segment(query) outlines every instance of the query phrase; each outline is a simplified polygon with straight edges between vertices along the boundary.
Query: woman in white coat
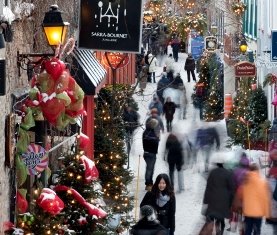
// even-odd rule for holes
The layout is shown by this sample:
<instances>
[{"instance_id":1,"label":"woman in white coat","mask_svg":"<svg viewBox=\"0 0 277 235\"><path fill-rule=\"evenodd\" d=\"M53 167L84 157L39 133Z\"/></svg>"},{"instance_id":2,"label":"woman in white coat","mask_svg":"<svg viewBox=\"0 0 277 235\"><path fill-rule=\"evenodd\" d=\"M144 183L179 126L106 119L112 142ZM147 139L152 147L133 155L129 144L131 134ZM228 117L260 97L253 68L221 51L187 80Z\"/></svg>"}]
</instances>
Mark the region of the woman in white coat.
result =
<instances>
[{"instance_id":1,"label":"woman in white coat","mask_svg":"<svg viewBox=\"0 0 277 235\"><path fill-rule=\"evenodd\" d=\"M152 75L153 77L153 83L156 83L155 76L155 72L157 71L158 63L157 59L154 55L150 53L148 57L149 59L148 58L149 64L149 68L150 78L150 82L152 82Z\"/></svg>"}]
</instances>

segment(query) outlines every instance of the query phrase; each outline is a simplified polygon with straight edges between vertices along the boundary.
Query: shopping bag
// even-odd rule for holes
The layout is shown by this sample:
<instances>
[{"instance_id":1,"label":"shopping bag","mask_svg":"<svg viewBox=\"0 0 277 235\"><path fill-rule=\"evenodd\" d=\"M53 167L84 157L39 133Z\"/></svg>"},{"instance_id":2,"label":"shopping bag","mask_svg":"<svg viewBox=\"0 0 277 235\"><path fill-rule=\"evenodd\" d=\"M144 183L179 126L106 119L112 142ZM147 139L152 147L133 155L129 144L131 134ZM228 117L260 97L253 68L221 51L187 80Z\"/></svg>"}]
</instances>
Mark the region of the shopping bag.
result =
<instances>
[{"instance_id":1,"label":"shopping bag","mask_svg":"<svg viewBox=\"0 0 277 235\"><path fill-rule=\"evenodd\" d=\"M230 231L234 233L237 231L238 223L238 214L234 212L233 211L232 216L230 223Z\"/></svg>"}]
</instances>

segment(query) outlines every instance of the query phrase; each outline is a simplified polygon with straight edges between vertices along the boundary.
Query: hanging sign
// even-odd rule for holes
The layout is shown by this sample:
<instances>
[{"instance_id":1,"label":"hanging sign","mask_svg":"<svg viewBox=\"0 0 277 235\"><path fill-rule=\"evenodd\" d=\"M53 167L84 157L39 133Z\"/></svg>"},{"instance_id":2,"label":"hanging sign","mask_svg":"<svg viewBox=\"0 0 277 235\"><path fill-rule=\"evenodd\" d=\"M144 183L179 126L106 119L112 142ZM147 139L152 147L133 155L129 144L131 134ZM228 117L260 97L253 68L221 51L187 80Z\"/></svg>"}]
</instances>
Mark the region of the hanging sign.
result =
<instances>
[{"instance_id":1,"label":"hanging sign","mask_svg":"<svg viewBox=\"0 0 277 235\"><path fill-rule=\"evenodd\" d=\"M209 36L205 38L205 49L209 52L214 52L217 48L217 38L213 36Z\"/></svg>"},{"instance_id":2,"label":"hanging sign","mask_svg":"<svg viewBox=\"0 0 277 235\"><path fill-rule=\"evenodd\" d=\"M78 47L83 48L105 51L131 52L140 53L141 45L142 21L142 0L129 1L125 0L118 0L114 1L108 0L80 0L80 7L79 34Z\"/></svg>"},{"instance_id":3,"label":"hanging sign","mask_svg":"<svg viewBox=\"0 0 277 235\"><path fill-rule=\"evenodd\" d=\"M271 62L277 62L277 30L272 30L271 35L272 35L271 38Z\"/></svg>"},{"instance_id":4,"label":"hanging sign","mask_svg":"<svg viewBox=\"0 0 277 235\"><path fill-rule=\"evenodd\" d=\"M121 68L125 66L129 63L129 58L128 54L126 54L115 52L105 52L102 58L102 62L108 67L112 67L110 68L115 69Z\"/></svg>"},{"instance_id":5,"label":"hanging sign","mask_svg":"<svg viewBox=\"0 0 277 235\"><path fill-rule=\"evenodd\" d=\"M254 63L251 63L247 61L242 61L236 64L235 65L235 76L238 77L255 77L256 75L256 67Z\"/></svg>"},{"instance_id":6,"label":"hanging sign","mask_svg":"<svg viewBox=\"0 0 277 235\"><path fill-rule=\"evenodd\" d=\"M30 144L27 149L27 152L23 154L22 155L22 159L28 169L28 174L31 175L36 175L43 171L48 165L48 156L46 153L46 151L42 146L34 144Z\"/></svg>"}]
</instances>

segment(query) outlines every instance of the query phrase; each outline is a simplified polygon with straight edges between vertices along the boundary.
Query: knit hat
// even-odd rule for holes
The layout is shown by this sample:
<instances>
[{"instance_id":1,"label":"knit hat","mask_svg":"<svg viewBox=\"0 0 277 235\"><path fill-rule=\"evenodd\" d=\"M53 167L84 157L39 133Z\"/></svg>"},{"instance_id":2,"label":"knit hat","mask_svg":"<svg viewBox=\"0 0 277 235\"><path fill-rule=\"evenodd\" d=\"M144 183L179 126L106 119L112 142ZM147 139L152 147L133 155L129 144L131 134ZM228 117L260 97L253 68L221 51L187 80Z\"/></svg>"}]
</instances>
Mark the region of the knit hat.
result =
<instances>
[{"instance_id":1,"label":"knit hat","mask_svg":"<svg viewBox=\"0 0 277 235\"><path fill-rule=\"evenodd\" d=\"M140 215L141 219L145 218L149 221L154 221L156 218L155 212L152 206L148 205L145 205L141 207L140 210Z\"/></svg>"},{"instance_id":2,"label":"knit hat","mask_svg":"<svg viewBox=\"0 0 277 235\"><path fill-rule=\"evenodd\" d=\"M244 153L243 152L240 160L239 163L241 166L245 166L248 167L250 163L250 162L246 154Z\"/></svg>"},{"instance_id":3,"label":"knit hat","mask_svg":"<svg viewBox=\"0 0 277 235\"><path fill-rule=\"evenodd\" d=\"M159 123L157 119L153 118L151 118L147 123L147 125L146 123L147 128L154 129L158 126Z\"/></svg>"}]
</instances>

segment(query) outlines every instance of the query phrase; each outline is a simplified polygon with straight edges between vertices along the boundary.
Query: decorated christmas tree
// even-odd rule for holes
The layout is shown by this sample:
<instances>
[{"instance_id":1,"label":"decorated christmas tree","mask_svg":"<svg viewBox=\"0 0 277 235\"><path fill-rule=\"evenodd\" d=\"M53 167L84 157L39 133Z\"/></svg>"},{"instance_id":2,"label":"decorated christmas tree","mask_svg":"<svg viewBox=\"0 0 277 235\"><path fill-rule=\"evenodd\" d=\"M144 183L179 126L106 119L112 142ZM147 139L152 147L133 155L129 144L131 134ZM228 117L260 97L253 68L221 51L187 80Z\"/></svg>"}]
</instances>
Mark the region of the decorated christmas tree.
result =
<instances>
[{"instance_id":1,"label":"decorated christmas tree","mask_svg":"<svg viewBox=\"0 0 277 235\"><path fill-rule=\"evenodd\" d=\"M208 91L209 96L208 94L204 107L204 120L209 121L214 121L219 120L223 118L223 103L224 105L223 98L223 65L218 56L214 53L213 53L209 56L208 69L209 67L210 81L210 87Z\"/></svg>"},{"instance_id":2,"label":"decorated christmas tree","mask_svg":"<svg viewBox=\"0 0 277 235\"><path fill-rule=\"evenodd\" d=\"M248 106L249 106L249 99L251 91L250 84L252 83L252 79L250 78L242 78L240 82L240 86L234 99L234 103L230 114L228 124L227 126L230 139L229 140L229 145L240 145L244 147L249 148L250 142L250 138L249 121L250 120L246 119L250 117Z\"/></svg>"},{"instance_id":3,"label":"decorated christmas tree","mask_svg":"<svg viewBox=\"0 0 277 235\"><path fill-rule=\"evenodd\" d=\"M117 85L113 87L105 87L105 89L101 89L100 93L98 94L97 107L95 114L95 151L94 155L97 167L101 173L100 178L103 188L104 198L107 203L112 209L114 213L118 213L121 218L121 223L119 226L118 231L129 224L128 219L129 221L128 212L133 208L132 198L129 194L127 187L133 177L132 173L127 167L127 157L124 140L125 136L125 132L124 123L122 119L123 108L128 102L130 105L130 88L123 85Z\"/></svg>"},{"instance_id":4,"label":"decorated christmas tree","mask_svg":"<svg viewBox=\"0 0 277 235\"><path fill-rule=\"evenodd\" d=\"M270 121L266 118L268 118L267 108L267 98L261 86L258 86L256 89L256 84L253 84L249 99L248 111L247 112L246 119L249 120L250 126L250 138L253 143L251 144L257 144L257 142L266 142L267 138L267 130L268 130L270 126ZM260 147L258 146L251 146L254 147ZM264 151L264 146L263 149Z\"/></svg>"}]
</instances>

